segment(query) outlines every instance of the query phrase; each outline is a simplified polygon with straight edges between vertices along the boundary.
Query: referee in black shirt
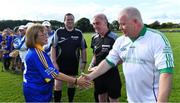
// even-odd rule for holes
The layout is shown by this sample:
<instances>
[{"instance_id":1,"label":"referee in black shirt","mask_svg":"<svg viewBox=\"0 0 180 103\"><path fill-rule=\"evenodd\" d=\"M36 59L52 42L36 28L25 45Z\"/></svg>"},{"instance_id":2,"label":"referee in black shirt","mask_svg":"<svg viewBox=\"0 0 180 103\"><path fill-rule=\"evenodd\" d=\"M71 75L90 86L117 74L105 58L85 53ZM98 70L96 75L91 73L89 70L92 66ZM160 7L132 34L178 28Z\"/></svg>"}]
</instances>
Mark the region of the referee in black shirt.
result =
<instances>
[{"instance_id":1,"label":"referee in black shirt","mask_svg":"<svg viewBox=\"0 0 180 103\"><path fill-rule=\"evenodd\" d=\"M80 69L83 70L85 69L86 61L86 50L87 46L84 38L81 31L77 29L74 28L74 17L71 13L67 13L64 18L64 20L65 28L61 28L55 31L54 40L53 45L51 49L51 58L54 65L59 71L66 74L67 75L74 77L79 74L78 73L79 61L81 60L80 64ZM55 80L54 93L54 101L56 102L60 102L61 100L62 85L62 81L59 81ZM75 93L75 85L71 83L68 83L68 91L67 91L69 102L73 102L73 100Z\"/></svg>"},{"instance_id":2,"label":"referee in black shirt","mask_svg":"<svg viewBox=\"0 0 180 103\"><path fill-rule=\"evenodd\" d=\"M92 50L93 48L93 57L90 65L89 68L92 68L93 66L97 66L101 61L105 59L112 47L117 37L117 35L109 30L108 25L108 21L105 15L103 14L98 14L94 16L93 21L93 26L96 32L92 38L91 45ZM107 102L108 100L111 102L119 102L118 97L120 97L121 93L121 82L117 66L111 69L103 75L95 79L94 80L94 84L95 88L94 93L96 103L97 102ZM90 71L94 71L89 69L88 69Z\"/></svg>"}]
</instances>

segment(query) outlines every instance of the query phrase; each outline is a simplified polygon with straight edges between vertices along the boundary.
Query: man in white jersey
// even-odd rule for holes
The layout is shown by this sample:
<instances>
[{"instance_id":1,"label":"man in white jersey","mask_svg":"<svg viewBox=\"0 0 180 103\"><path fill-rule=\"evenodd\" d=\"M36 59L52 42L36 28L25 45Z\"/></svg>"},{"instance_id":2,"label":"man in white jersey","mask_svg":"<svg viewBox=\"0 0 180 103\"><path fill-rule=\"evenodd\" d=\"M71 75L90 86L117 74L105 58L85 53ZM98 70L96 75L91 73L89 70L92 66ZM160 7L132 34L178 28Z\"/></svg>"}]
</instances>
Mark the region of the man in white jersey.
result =
<instances>
[{"instance_id":1,"label":"man in white jersey","mask_svg":"<svg viewBox=\"0 0 180 103\"><path fill-rule=\"evenodd\" d=\"M172 81L172 75L174 64L173 56L172 52L171 47L168 40L162 33L152 29L146 28L143 23L141 17L139 10L133 7L124 8L120 13L118 17L118 21L120 25L119 29L120 28L124 34L115 41L113 48L108 55L105 60L104 60L98 65L94 71L87 75L87 79L93 80L95 78L101 75L120 62L123 62L123 71L125 76L127 95L128 102L167 102L170 93Z\"/></svg>"},{"instance_id":2,"label":"man in white jersey","mask_svg":"<svg viewBox=\"0 0 180 103\"><path fill-rule=\"evenodd\" d=\"M22 37L22 39L21 37L18 44L19 44L17 49L19 50L19 54L21 59L22 64L21 65L22 72L24 69L25 58L27 53L27 48L25 43L26 35L25 37L26 33L26 30L33 25L35 24L31 22L28 22L24 27L23 25L23 30L21 31L20 29L20 31L22 34L21 33ZM21 27L20 25L19 30Z\"/></svg>"}]
</instances>

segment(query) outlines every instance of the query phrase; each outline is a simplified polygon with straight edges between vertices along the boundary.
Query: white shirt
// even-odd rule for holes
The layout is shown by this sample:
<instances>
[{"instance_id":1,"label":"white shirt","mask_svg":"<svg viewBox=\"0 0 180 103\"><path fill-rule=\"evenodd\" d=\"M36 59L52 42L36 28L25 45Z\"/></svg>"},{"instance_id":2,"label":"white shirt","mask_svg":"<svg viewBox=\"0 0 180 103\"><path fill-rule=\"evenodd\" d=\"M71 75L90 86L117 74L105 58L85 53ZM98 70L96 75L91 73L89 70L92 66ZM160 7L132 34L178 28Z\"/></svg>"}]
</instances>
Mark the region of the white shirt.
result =
<instances>
[{"instance_id":1,"label":"white shirt","mask_svg":"<svg viewBox=\"0 0 180 103\"><path fill-rule=\"evenodd\" d=\"M48 43L47 44L43 46L44 50L49 50L47 52L47 53L50 57L50 53L49 49L50 50L53 38L53 35L52 35L48 37Z\"/></svg>"},{"instance_id":2,"label":"white shirt","mask_svg":"<svg viewBox=\"0 0 180 103\"><path fill-rule=\"evenodd\" d=\"M172 50L171 49L170 45L166 37L161 33L152 29L148 29L144 27L140 34L141 36L137 38L134 42L128 37L124 36L124 35L118 38L114 44L113 48L110 52L108 56L106 58L109 62L115 65L117 65L118 61L122 60L123 62L123 70L125 77L128 102L155 102L157 101L157 97L159 84L160 69L163 69L170 68L174 67Z\"/></svg>"},{"instance_id":3,"label":"white shirt","mask_svg":"<svg viewBox=\"0 0 180 103\"><path fill-rule=\"evenodd\" d=\"M27 53L27 48L25 43L25 41L19 49L19 54L22 62L24 63L25 62L25 58ZM23 36L23 39L22 37L21 41L22 43L25 38L25 36Z\"/></svg>"}]
</instances>

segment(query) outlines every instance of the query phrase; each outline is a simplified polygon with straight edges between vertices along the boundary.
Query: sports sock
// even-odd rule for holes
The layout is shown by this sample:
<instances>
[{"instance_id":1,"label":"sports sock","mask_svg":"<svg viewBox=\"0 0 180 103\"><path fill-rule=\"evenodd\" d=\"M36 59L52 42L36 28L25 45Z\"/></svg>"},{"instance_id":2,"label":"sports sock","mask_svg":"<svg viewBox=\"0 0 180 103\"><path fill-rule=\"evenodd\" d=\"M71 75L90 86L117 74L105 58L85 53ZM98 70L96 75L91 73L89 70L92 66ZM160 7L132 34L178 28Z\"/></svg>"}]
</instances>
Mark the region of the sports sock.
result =
<instances>
[{"instance_id":1,"label":"sports sock","mask_svg":"<svg viewBox=\"0 0 180 103\"><path fill-rule=\"evenodd\" d=\"M74 97L75 93L75 88L68 88L68 96L69 102L73 102Z\"/></svg>"},{"instance_id":2,"label":"sports sock","mask_svg":"<svg viewBox=\"0 0 180 103\"><path fill-rule=\"evenodd\" d=\"M54 102L61 102L61 97L62 93L61 89L60 91L55 91L54 89Z\"/></svg>"},{"instance_id":3,"label":"sports sock","mask_svg":"<svg viewBox=\"0 0 180 103\"><path fill-rule=\"evenodd\" d=\"M95 91L94 90L94 94L95 102L98 103L99 102L98 95L99 94Z\"/></svg>"}]
</instances>

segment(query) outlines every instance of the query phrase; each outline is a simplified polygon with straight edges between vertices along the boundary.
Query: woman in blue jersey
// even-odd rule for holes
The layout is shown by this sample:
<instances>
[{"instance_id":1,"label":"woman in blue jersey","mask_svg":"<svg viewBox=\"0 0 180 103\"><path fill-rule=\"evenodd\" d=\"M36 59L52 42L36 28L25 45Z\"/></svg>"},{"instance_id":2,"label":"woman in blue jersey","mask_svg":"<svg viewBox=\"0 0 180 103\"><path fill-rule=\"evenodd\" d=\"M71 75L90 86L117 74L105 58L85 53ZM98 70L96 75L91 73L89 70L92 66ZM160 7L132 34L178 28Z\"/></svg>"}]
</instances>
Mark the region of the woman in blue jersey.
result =
<instances>
[{"instance_id":1,"label":"woman in blue jersey","mask_svg":"<svg viewBox=\"0 0 180 103\"><path fill-rule=\"evenodd\" d=\"M28 50L27 57L26 55L25 62L25 67L23 81L23 90L26 103L27 102L50 102L52 98L53 83L54 79L62 80L65 81L77 84L83 87L86 86L90 85L90 82L84 81L86 80L81 77L77 78L70 77L62 73L59 73L54 67L49 57L45 51L44 53L43 46L43 45L47 44L47 37L45 29L45 27L40 24L34 24L32 27L28 28L27 32L26 33L26 43Z\"/></svg>"}]
</instances>

